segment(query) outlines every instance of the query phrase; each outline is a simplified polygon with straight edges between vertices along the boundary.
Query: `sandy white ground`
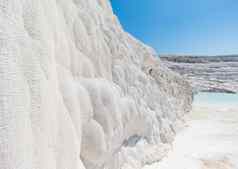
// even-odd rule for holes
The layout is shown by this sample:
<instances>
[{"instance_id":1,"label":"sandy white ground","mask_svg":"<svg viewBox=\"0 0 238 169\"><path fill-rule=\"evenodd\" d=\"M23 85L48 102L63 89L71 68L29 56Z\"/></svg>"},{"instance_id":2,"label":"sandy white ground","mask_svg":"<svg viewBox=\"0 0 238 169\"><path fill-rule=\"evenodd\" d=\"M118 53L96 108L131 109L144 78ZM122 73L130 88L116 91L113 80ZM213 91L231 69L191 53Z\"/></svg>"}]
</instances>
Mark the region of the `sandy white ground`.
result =
<instances>
[{"instance_id":1,"label":"sandy white ground","mask_svg":"<svg viewBox=\"0 0 238 169\"><path fill-rule=\"evenodd\" d=\"M238 169L238 108L234 105L226 106L226 108L222 105L207 105L195 104L192 112L190 116L186 127L176 138L173 145L173 149L168 155L165 159L158 163L154 164L150 166L146 166L144 169Z\"/></svg>"}]
</instances>

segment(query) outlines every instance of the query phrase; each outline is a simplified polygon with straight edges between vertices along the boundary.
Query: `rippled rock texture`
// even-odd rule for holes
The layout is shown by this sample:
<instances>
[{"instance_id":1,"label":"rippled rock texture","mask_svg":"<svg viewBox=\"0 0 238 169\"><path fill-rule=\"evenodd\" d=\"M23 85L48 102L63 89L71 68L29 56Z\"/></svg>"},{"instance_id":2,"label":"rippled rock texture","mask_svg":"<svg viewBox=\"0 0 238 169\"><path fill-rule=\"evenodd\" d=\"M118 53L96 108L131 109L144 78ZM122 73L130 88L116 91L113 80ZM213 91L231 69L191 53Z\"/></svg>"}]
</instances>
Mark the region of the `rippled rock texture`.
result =
<instances>
[{"instance_id":1,"label":"rippled rock texture","mask_svg":"<svg viewBox=\"0 0 238 169\"><path fill-rule=\"evenodd\" d=\"M168 67L182 75L189 80L193 87L195 91L223 92L228 93L238 93L238 55L229 55L227 56L207 56L209 57L201 56L161 56L161 58Z\"/></svg>"},{"instance_id":2,"label":"rippled rock texture","mask_svg":"<svg viewBox=\"0 0 238 169\"><path fill-rule=\"evenodd\" d=\"M154 51L123 31L117 19L113 14L109 1L105 0L1 0L0 5L0 169L139 169L144 165L159 160L166 154L168 147L181 123L184 114L190 110L192 99L192 91L188 83L168 69L157 59Z\"/></svg>"}]
</instances>

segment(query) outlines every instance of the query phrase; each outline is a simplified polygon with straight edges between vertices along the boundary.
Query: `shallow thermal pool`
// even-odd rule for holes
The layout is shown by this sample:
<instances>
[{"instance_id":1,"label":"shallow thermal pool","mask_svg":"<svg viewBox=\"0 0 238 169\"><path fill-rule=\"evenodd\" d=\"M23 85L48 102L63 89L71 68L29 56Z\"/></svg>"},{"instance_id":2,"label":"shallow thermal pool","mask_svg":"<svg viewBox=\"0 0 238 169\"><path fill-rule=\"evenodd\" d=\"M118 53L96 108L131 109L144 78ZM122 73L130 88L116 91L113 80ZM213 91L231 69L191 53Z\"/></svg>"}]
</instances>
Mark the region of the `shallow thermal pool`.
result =
<instances>
[{"instance_id":1,"label":"shallow thermal pool","mask_svg":"<svg viewBox=\"0 0 238 169\"><path fill-rule=\"evenodd\" d=\"M217 106L220 105L229 106L230 108L230 104L232 106L237 106L238 108L238 94L234 94L218 93L212 93L202 92L195 95L194 100L194 105L213 105Z\"/></svg>"},{"instance_id":2,"label":"shallow thermal pool","mask_svg":"<svg viewBox=\"0 0 238 169\"><path fill-rule=\"evenodd\" d=\"M193 109L188 118L186 126L176 137L171 151L166 158L164 158L161 162L145 167L145 169L238 169L238 95L217 93L200 93L194 96L194 100Z\"/></svg>"}]
</instances>

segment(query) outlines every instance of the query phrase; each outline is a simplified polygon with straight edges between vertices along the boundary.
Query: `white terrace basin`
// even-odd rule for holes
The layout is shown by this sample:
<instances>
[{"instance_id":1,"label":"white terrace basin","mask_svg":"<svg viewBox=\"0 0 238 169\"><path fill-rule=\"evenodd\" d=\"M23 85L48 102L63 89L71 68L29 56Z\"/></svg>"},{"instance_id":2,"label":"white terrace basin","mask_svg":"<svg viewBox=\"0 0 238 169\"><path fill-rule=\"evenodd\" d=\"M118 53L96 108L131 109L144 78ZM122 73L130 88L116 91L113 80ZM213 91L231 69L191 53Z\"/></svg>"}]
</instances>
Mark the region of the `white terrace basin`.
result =
<instances>
[{"instance_id":1,"label":"white terrace basin","mask_svg":"<svg viewBox=\"0 0 238 169\"><path fill-rule=\"evenodd\" d=\"M189 115L186 128L178 134L174 142L172 150L166 158L160 162L147 167L146 165L145 169L238 169L238 95L215 93L201 93L196 95L194 99L193 112Z\"/></svg>"}]
</instances>

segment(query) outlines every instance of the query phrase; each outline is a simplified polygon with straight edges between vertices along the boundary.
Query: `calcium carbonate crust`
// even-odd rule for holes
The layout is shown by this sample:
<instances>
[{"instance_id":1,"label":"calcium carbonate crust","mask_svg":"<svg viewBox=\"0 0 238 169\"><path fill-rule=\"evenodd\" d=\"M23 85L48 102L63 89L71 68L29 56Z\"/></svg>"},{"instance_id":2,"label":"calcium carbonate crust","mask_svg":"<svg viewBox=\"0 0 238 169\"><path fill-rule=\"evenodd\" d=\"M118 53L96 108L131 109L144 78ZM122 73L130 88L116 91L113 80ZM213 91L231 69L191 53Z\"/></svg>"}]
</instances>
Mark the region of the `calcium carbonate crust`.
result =
<instances>
[{"instance_id":1,"label":"calcium carbonate crust","mask_svg":"<svg viewBox=\"0 0 238 169\"><path fill-rule=\"evenodd\" d=\"M110 4L107 0L1 0L0 4L0 169L139 169L145 165L160 160L167 153L169 146L183 118L184 114L190 110L192 99L192 92L188 83L161 64L154 51L124 32L117 19L113 14Z\"/></svg>"}]
</instances>

